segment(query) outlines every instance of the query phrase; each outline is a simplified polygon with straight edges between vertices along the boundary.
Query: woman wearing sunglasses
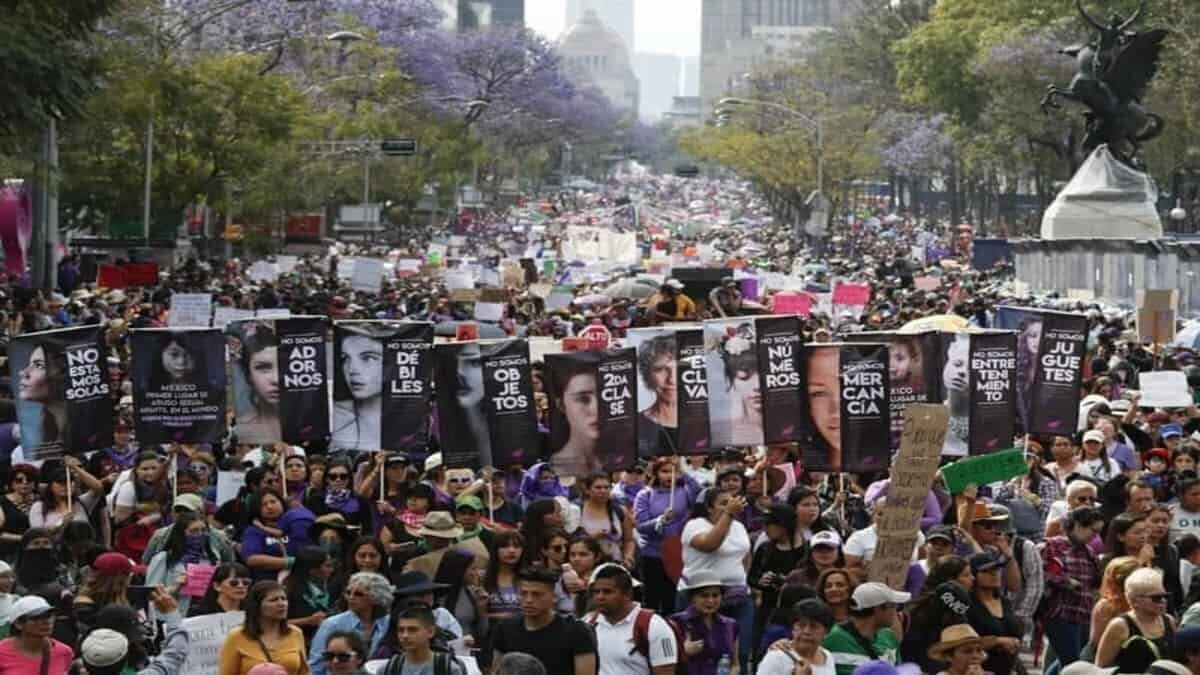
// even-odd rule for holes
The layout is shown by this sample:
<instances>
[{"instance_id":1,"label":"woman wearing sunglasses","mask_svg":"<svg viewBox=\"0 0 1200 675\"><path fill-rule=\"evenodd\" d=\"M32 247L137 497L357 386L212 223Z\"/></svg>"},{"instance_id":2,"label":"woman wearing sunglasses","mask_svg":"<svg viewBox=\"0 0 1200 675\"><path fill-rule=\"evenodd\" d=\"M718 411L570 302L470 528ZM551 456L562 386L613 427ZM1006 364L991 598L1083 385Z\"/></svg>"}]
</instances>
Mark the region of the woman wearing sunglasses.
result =
<instances>
[{"instance_id":1,"label":"woman wearing sunglasses","mask_svg":"<svg viewBox=\"0 0 1200 675\"><path fill-rule=\"evenodd\" d=\"M318 517L329 514L338 513L344 517L348 526L363 532L371 532L370 502L354 493L354 469L350 461L344 458L339 458L330 462L324 474L324 490L311 490L305 500L305 506Z\"/></svg>"},{"instance_id":2,"label":"woman wearing sunglasses","mask_svg":"<svg viewBox=\"0 0 1200 675\"><path fill-rule=\"evenodd\" d=\"M242 610L252 581L249 569L240 563L223 563L217 566L205 596L197 603L193 603L189 611L188 616L197 616Z\"/></svg>"},{"instance_id":3,"label":"woman wearing sunglasses","mask_svg":"<svg viewBox=\"0 0 1200 675\"><path fill-rule=\"evenodd\" d=\"M360 635L352 631L339 631L330 635L321 657L326 666L328 675L365 675L366 671L362 668L365 661L366 646Z\"/></svg>"},{"instance_id":4,"label":"woman wearing sunglasses","mask_svg":"<svg viewBox=\"0 0 1200 675\"><path fill-rule=\"evenodd\" d=\"M1095 664L1101 668L1116 666L1119 673L1144 673L1155 660L1173 659L1173 645L1176 626L1173 618L1166 612L1169 594L1165 591L1161 572L1151 568L1141 568L1134 571L1125 581L1125 594L1131 610L1120 615L1110 621L1101 636L1097 650Z\"/></svg>"},{"instance_id":5,"label":"woman wearing sunglasses","mask_svg":"<svg viewBox=\"0 0 1200 675\"><path fill-rule=\"evenodd\" d=\"M322 622L311 642L311 651L309 657L309 667L313 675L326 675L328 662L323 659L331 636L342 631L353 631L361 636L368 649L366 653L374 653L387 633L389 609L394 599L393 587L388 579L380 574L369 572L360 572L351 577L347 584L345 594L347 610L328 618Z\"/></svg>"},{"instance_id":6,"label":"woman wearing sunglasses","mask_svg":"<svg viewBox=\"0 0 1200 675\"><path fill-rule=\"evenodd\" d=\"M9 491L0 500L0 554L0 558L10 562L14 560L19 549L23 533L31 527L28 514L36 498L36 489L39 470L31 464L18 464L13 466L9 484Z\"/></svg>"}]
</instances>

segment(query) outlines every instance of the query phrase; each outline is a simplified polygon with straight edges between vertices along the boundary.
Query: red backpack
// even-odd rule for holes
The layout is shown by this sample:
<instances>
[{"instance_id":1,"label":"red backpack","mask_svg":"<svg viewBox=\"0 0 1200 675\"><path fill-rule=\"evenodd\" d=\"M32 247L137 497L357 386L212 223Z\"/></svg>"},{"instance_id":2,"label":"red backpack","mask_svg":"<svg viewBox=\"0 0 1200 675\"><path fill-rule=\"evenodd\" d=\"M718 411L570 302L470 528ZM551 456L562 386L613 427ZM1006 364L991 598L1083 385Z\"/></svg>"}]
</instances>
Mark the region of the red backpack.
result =
<instances>
[{"instance_id":1,"label":"red backpack","mask_svg":"<svg viewBox=\"0 0 1200 675\"><path fill-rule=\"evenodd\" d=\"M652 618L657 614L652 610L644 608L638 608L633 627L633 652L640 654L649 661L649 630ZM666 617L661 617L671 629L674 635L674 648L676 659L676 675L687 675L687 655L682 647L684 643L684 635L678 624ZM599 613L595 611L586 622L594 629L598 621ZM651 673L653 668L651 663Z\"/></svg>"}]
</instances>

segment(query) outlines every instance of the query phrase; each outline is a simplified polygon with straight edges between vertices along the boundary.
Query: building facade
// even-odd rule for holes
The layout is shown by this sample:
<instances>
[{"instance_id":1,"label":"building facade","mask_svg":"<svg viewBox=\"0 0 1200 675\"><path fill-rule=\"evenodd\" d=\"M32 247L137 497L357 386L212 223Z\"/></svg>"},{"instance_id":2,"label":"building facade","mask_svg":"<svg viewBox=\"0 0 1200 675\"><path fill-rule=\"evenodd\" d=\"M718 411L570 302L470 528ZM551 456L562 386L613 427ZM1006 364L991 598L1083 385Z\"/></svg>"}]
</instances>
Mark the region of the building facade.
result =
<instances>
[{"instance_id":1,"label":"building facade","mask_svg":"<svg viewBox=\"0 0 1200 675\"><path fill-rule=\"evenodd\" d=\"M624 41L631 54L635 52L635 21L634 0L565 0L566 13L565 18L565 26L571 26L579 22L587 10L595 11L601 22L616 32Z\"/></svg>"},{"instance_id":2,"label":"building facade","mask_svg":"<svg viewBox=\"0 0 1200 675\"><path fill-rule=\"evenodd\" d=\"M597 87L616 109L627 115L637 116L639 109L639 83L632 68L629 49L620 36L602 22L595 11L586 10L581 20L567 28L559 42L559 52L570 76L583 83L589 83Z\"/></svg>"},{"instance_id":3,"label":"building facade","mask_svg":"<svg viewBox=\"0 0 1200 675\"><path fill-rule=\"evenodd\" d=\"M829 27L848 17L853 4L845 0L703 0L701 35L700 96L702 109L706 117L711 117L714 103L734 89L736 81L764 60L786 58L788 52L802 48L813 33Z\"/></svg>"},{"instance_id":4,"label":"building facade","mask_svg":"<svg viewBox=\"0 0 1200 675\"><path fill-rule=\"evenodd\" d=\"M459 31L469 31L496 25L508 25L525 26L525 0L457 0L457 27Z\"/></svg>"}]
</instances>

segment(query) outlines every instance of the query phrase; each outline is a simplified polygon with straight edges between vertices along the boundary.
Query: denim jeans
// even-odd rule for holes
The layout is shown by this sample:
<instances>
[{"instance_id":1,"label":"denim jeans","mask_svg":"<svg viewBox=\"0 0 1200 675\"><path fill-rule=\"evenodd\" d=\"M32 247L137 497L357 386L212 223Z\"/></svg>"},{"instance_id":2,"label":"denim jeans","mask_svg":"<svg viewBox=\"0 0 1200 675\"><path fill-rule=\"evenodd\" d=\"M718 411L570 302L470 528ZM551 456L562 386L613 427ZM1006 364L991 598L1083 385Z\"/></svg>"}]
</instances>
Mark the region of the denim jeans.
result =
<instances>
[{"instance_id":1,"label":"denim jeans","mask_svg":"<svg viewBox=\"0 0 1200 675\"><path fill-rule=\"evenodd\" d=\"M1045 633L1057 656L1057 661L1046 668L1045 675L1056 675L1064 667L1078 660L1081 650L1087 645L1089 626L1085 624L1078 624L1057 619L1046 619L1045 624Z\"/></svg>"}]
</instances>

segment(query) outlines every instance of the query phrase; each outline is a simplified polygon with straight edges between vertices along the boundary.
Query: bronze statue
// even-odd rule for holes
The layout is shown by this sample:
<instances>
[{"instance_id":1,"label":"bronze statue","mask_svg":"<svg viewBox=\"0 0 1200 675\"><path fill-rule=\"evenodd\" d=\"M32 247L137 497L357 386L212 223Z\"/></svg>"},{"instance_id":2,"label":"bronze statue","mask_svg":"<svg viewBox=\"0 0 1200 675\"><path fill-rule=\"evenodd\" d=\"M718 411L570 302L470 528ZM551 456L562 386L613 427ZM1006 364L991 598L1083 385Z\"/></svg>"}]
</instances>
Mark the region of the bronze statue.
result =
<instances>
[{"instance_id":1,"label":"bronze statue","mask_svg":"<svg viewBox=\"0 0 1200 675\"><path fill-rule=\"evenodd\" d=\"M1058 52L1076 58L1077 73L1066 88L1050 85L1041 104L1044 111L1061 107L1057 99L1063 98L1083 104L1089 110L1084 114L1086 131L1081 148L1084 158L1102 144L1107 144L1114 157L1139 170L1143 168L1137 157L1141 143L1155 138L1163 131L1164 122L1161 117L1146 110L1141 102L1147 88L1156 72L1163 41L1168 33L1166 29L1155 29L1140 33L1129 30L1142 14L1148 0L1143 0L1137 11L1126 19L1114 14L1106 25L1092 18L1082 6L1082 0L1076 0L1078 10L1085 22L1098 31L1097 37L1086 44L1063 48Z\"/></svg>"}]
</instances>

